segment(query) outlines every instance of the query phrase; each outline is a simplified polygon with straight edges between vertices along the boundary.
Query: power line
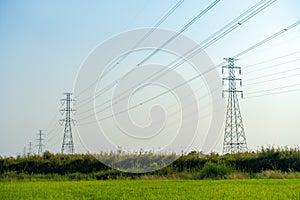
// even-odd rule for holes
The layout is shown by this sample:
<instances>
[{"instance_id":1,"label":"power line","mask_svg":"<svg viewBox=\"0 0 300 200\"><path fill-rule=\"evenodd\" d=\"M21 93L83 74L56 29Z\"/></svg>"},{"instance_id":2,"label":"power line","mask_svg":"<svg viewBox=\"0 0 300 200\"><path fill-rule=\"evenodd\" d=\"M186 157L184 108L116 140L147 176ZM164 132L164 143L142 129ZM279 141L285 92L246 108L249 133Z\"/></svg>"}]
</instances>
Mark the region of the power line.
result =
<instances>
[{"instance_id":1,"label":"power line","mask_svg":"<svg viewBox=\"0 0 300 200\"><path fill-rule=\"evenodd\" d=\"M199 44L200 46L204 45L206 49L207 48L211 45L218 41L220 39L228 34L243 23L253 17L264 9L266 8L276 1L276 0L269 1L262 5L260 5L266 1L267 0L263 0L253 6L245 12L235 19L229 23L213 34L211 34L215 37L216 35L218 39L214 38L210 36ZM181 58L176 59L169 64L167 65L169 66L175 63L180 60L182 61L180 62L179 62L175 65L163 71L158 71L154 73L142 81L143 82L144 82L152 78L154 79L150 80L153 81L170 72L170 71L175 69L180 66L184 63L186 62L186 60L190 59L202 51L204 49L199 49L197 44L196 46L187 52L183 55L184 57L188 55L188 57L184 60L179 59ZM125 94L133 88L133 87L130 88L124 91L115 98L120 98L121 96ZM110 102L110 100L108 100L95 107L99 107L104 105ZM118 80L113 82L113 84L109 84L110 88L117 84ZM89 111L94 109L94 107L93 107L81 113L81 114ZM226 30L226 31L221 34L221 37L217 36L217 35L223 31L225 30ZM107 106L101 110L105 110L111 106ZM119 101L124 99L128 96L126 96L120 99L119 100ZM160 74L158 76L154 78L153 77L158 74ZM225 29L229 27L229 29L227 30ZM210 42L209 39L213 39ZM83 119L90 117L88 116ZM230 28L231 25L235 25L231 27ZM242 20L239 22L237 21ZM204 43L207 42L207 44Z\"/></svg>"},{"instance_id":2,"label":"power line","mask_svg":"<svg viewBox=\"0 0 300 200\"><path fill-rule=\"evenodd\" d=\"M184 1L185 0L181 0L176 4L165 14L163 18L158 21L157 24L155 24L153 28L142 37L132 48L132 50L136 49L139 45L147 39L160 25L174 12ZM103 75L104 76L108 73L113 69L129 55L130 54L126 54L116 63L115 64L115 65L106 71L105 72Z\"/></svg>"},{"instance_id":3,"label":"power line","mask_svg":"<svg viewBox=\"0 0 300 200\"><path fill-rule=\"evenodd\" d=\"M300 68L294 68L292 69L286 70L270 74L262 76L255 77L253 78L247 79L247 82L250 81L259 79L264 78L267 76L272 76L285 73L297 70L299 70Z\"/></svg>"},{"instance_id":4,"label":"power line","mask_svg":"<svg viewBox=\"0 0 300 200\"><path fill-rule=\"evenodd\" d=\"M220 2L220 0L216 0L206 8L196 16L183 27L174 35L165 42L158 48L155 50L149 55L145 58L139 63L136 65L138 66L142 65L144 63L152 57L167 45L176 38L187 29L195 22L199 19L204 15L218 3Z\"/></svg>"},{"instance_id":5,"label":"power line","mask_svg":"<svg viewBox=\"0 0 300 200\"><path fill-rule=\"evenodd\" d=\"M300 51L296 51L291 53L285 54L285 55L270 59L262 61L259 62L254 64L248 65L242 68L244 69L255 66L263 64L269 62L283 58L293 55L298 54L300 53Z\"/></svg>"},{"instance_id":6,"label":"power line","mask_svg":"<svg viewBox=\"0 0 300 200\"><path fill-rule=\"evenodd\" d=\"M264 83L272 81L276 81L282 79L289 78L297 76L299 76L300 74L294 74L292 75L286 76L273 79L261 81L248 84L244 84L244 86L247 86L257 84Z\"/></svg>"},{"instance_id":7,"label":"power line","mask_svg":"<svg viewBox=\"0 0 300 200\"><path fill-rule=\"evenodd\" d=\"M295 27L300 24L300 20L298 20L298 21L289 26L278 32L259 42L255 45L254 45L234 56L234 58L240 57L241 56L245 54L253 49L258 47L273 39L282 34Z\"/></svg>"},{"instance_id":8,"label":"power line","mask_svg":"<svg viewBox=\"0 0 300 200\"><path fill-rule=\"evenodd\" d=\"M239 20L240 20L249 13L255 9L267 0L262 0L258 2L258 3L251 7L243 13L233 20L217 31L209 36L209 37L204 40L200 43L201 46L208 42L218 35L223 31L227 29L233 25L239 25ZM195 50L194 48L189 51L191 51Z\"/></svg>"},{"instance_id":9,"label":"power line","mask_svg":"<svg viewBox=\"0 0 300 200\"><path fill-rule=\"evenodd\" d=\"M269 92L270 91L283 89L297 86L300 86L300 84L291 84L293 85L288 85L274 88L261 90L253 92L249 92L245 95L252 94L261 93L265 92Z\"/></svg>"},{"instance_id":10,"label":"power line","mask_svg":"<svg viewBox=\"0 0 300 200\"><path fill-rule=\"evenodd\" d=\"M225 31L219 35L215 38L214 38L210 36L199 44L199 46L204 46L200 49L197 44L194 48L193 48L184 54L183 57L186 59L182 59L180 58L176 59L167 66L169 66L175 63L178 63L170 68L169 68L162 72L162 73L158 71L158 72L149 77L151 78L158 73L161 73L160 75L151 80L152 81L153 81L173 70L177 68L187 61L195 56L205 49L209 47L220 39L222 38L231 32L243 23L251 18L270 5L276 1L276 0L269 1L260 7L256 10L253 10L256 8L262 3L266 0L263 0L258 3L252 7L235 19L229 23L213 34L215 36L219 33L223 31ZM241 19L241 17L245 17L243 16L247 16L244 18L239 22L235 24L234 23ZM226 30L227 27L233 24L234 24L235 25ZM208 42L208 38L213 39L209 41ZM252 11L254 11L248 15L247 14ZM144 81L148 80L148 78L145 80ZM181 62L177 62L178 60L179 61ZM259 12L256 11L260 10L259 11Z\"/></svg>"},{"instance_id":11,"label":"power line","mask_svg":"<svg viewBox=\"0 0 300 200\"><path fill-rule=\"evenodd\" d=\"M175 68L186 62L188 60L192 58L196 55L203 51L205 49L209 47L216 42L240 26L266 8L276 1L277 0L271 0L260 6L260 4L264 3L265 0L263 0L258 3L252 7L235 19L229 23L213 34L213 35L217 35L215 34L218 33L223 32L217 36L209 41L205 43L203 42L208 40L207 39L202 42L199 45L203 47L199 49L198 45L193 48L184 54L185 60L180 60L182 61L178 63L173 67ZM181 59L178 59L174 61L173 60L172 64L176 62ZM226 63L224 62L219 65L220 66L221 66ZM248 13L251 12L250 14Z\"/></svg>"},{"instance_id":12,"label":"power line","mask_svg":"<svg viewBox=\"0 0 300 200\"><path fill-rule=\"evenodd\" d=\"M55 118L56 120L59 114L58 112L55 112L55 114L51 120L49 124L45 130L49 130L51 126L55 121Z\"/></svg>"},{"instance_id":13,"label":"power line","mask_svg":"<svg viewBox=\"0 0 300 200\"><path fill-rule=\"evenodd\" d=\"M220 0L216 0L201 12L195 17L191 20L184 26L175 34L165 42L158 48L155 50L149 55L145 58L139 63L136 65L139 66L141 65L157 53L164 47L168 44L175 39L183 32L206 13L217 4ZM141 42L138 42L132 50L138 46ZM114 68L120 62L118 62L112 67ZM152 29L150 30L151 34L153 32ZM146 34L147 36L148 38L150 34ZM111 88L116 84L114 84L109 88ZM123 55L126 56L128 56L128 54ZM124 57L120 58L123 60ZM96 84L94 83L89 86ZM104 75L108 74L106 73L106 71ZM144 40L143 37L142 40ZM116 83L118 82L113 82ZM110 69L109 71L111 71ZM79 96L78 94L77 96ZM92 98L91 100L93 100ZM90 102L89 100L88 102Z\"/></svg>"},{"instance_id":14,"label":"power line","mask_svg":"<svg viewBox=\"0 0 300 200\"><path fill-rule=\"evenodd\" d=\"M133 46L132 50L134 49L147 39L166 19L173 13L177 10L184 1L185 0L181 0L177 2L164 16L153 26L151 30L150 30ZM102 77L104 76L118 65L129 55L127 54L126 54L117 61L119 62L114 63L114 65L105 72L102 76ZM82 91L77 94L76 98L86 91L87 91L87 89L93 86L97 81L96 79L96 81L92 83L92 84Z\"/></svg>"},{"instance_id":15,"label":"power line","mask_svg":"<svg viewBox=\"0 0 300 200\"><path fill-rule=\"evenodd\" d=\"M300 90L300 89L294 89L290 90L278 92L269 93L257 95L250 96L246 96L245 99L249 99L254 98L267 96L274 95L278 95L288 93L295 92L299 92ZM272 91L271 89L270 91Z\"/></svg>"},{"instance_id":16,"label":"power line","mask_svg":"<svg viewBox=\"0 0 300 200\"><path fill-rule=\"evenodd\" d=\"M54 125L54 129L53 127L52 129L48 131L47 136L49 136L57 130L60 126L61 125L57 122L55 126Z\"/></svg>"},{"instance_id":17,"label":"power line","mask_svg":"<svg viewBox=\"0 0 300 200\"><path fill-rule=\"evenodd\" d=\"M300 61L300 59L295 59L293 60L292 60L276 64L268 66L258 69L250 71L245 72L244 74L247 74L263 70L270 68L276 67L277 66L281 66L285 64L288 64L294 62Z\"/></svg>"},{"instance_id":18,"label":"power line","mask_svg":"<svg viewBox=\"0 0 300 200\"><path fill-rule=\"evenodd\" d=\"M262 83L276 80L284 78L296 76L300 75L300 74L295 74L293 75L288 76L284 77L281 77L276 79L261 81L261 82ZM208 94L204 95L201 97L196 99L198 100L195 101L198 101L205 98L206 97L210 95ZM96 121L92 121L90 122L85 123L81 124L78 125L85 125L87 124L96 123ZM244 85L244 86L257 84L260 83L260 82L255 82L255 83L248 84ZM256 96L250 96L251 99L252 97L256 97L265 96L263 95L260 95ZM271 91L275 89L279 89L280 88L276 88L272 89L265 90L267 91ZM216 92L220 87L219 87L214 90L210 92ZM285 93L285 91L283 92L275 93L271 93L274 94L278 94ZM173 115L179 112L180 111L175 111L175 112L170 115ZM299 90L289 90L291 91L286 91L288 92L297 91ZM296 86L294 85L290 86L287 87L289 87ZM246 99L250 98L248 96L247 96ZM254 93L259 93L260 91L256 92ZM245 94L248 95L250 93ZM271 94L267 94L270 95L271 95ZM281 87L280 89L282 89ZM171 105L170 107L172 107Z\"/></svg>"},{"instance_id":19,"label":"power line","mask_svg":"<svg viewBox=\"0 0 300 200\"><path fill-rule=\"evenodd\" d=\"M233 58L238 58L236 57L241 56L256 48L269 41L275 38L289 30L299 25L300 21L297 22L278 32L269 37L250 47L234 56ZM182 86L208 73L215 69L216 68L210 68L210 69L201 74L199 74L184 82L178 85L173 88L166 91L152 98L148 99L144 101L125 110L124 110L114 114L116 115L117 113L117 115L125 112L135 108L141 105L159 97L173 90L173 89L177 89L177 88ZM113 117L115 115L111 115L100 119L99 121ZM224 65L221 63L218 66ZM86 119L87 117L86 118L82 118L82 119ZM88 116L89 117L93 115ZM100 112L95 112L98 113Z\"/></svg>"},{"instance_id":20,"label":"power line","mask_svg":"<svg viewBox=\"0 0 300 200\"><path fill-rule=\"evenodd\" d=\"M215 40L209 41L211 42L205 45L209 46L214 43L220 39L225 35L233 30L239 26L240 26L246 22L250 19L255 16L263 10L275 2L277 0L273 0L266 2L266 3L257 9L256 10L245 17L237 23L233 26L227 30L227 31L215 38L213 39ZM263 1L255 5L255 7L258 5L263 2ZM203 48L206 48L206 46L203 46Z\"/></svg>"},{"instance_id":21,"label":"power line","mask_svg":"<svg viewBox=\"0 0 300 200\"><path fill-rule=\"evenodd\" d=\"M289 26L285 28L280 31L279 31L265 39L259 42L245 50L239 53L234 56L233 57L233 58L237 58L241 56L258 47L279 36L284 33L299 25L300 21L299 19L298 21ZM223 62L219 64L215 67L220 67L226 63L227 62Z\"/></svg>"},{"instance_id":22,"label":"power line","mask_svg":"<svg viewBox=\"0 0 300 200\"><path fill-rule=\"evenodd\" d=\"M249 84L243 84L243 86L253 85L255 84L264 83L266 82L275 81L279 79L287 78L296 76L300 75L300 74L295 74L287 76L274 79L261 81L262 82L257 82ZM205 94L207 95L204 95L196 100L197 101L198 101L205 98L209 96L209 94ZM181 110L179 110L169 115L173 115L179 112ZM216 90L211 91L211 93L216 92L219 87L215 89ZM210 104L208 103L204 106L201 107L204 108ZM188 104L186 107L189 106ZM169 106L172 107L172 106L173 105ZM264 78L266 77L265 75ZM294 91L296 90L291 90ZM280 73L282 73L281 71ZM248 96L247 98L249 98ZM176 105L175 103L174 105Z\"/></svg>"}]
</instances>

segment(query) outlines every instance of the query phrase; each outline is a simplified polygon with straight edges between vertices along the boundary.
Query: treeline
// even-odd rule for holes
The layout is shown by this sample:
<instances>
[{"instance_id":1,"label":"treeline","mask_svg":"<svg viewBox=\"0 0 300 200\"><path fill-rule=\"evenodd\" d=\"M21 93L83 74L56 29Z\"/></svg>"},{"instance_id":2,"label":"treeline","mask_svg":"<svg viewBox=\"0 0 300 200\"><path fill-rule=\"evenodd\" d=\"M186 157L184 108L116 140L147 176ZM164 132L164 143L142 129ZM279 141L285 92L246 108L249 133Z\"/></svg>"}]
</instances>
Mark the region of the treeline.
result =
<instances>
[{"instance_id":1,"label":"treeline","mask_svg":"<svg viewBox=\"0 0 300 200\"><path fill-rule=\"evenodd\" d=\"M81 173L89 173L95 171L100 171L109 169L105 165L99 162L94 156L86 154L67 155L63 154L53 154L49 152L45 152L42 156L36 155L19 156L16 158L12 157L4 158L0 158L0 173L12 172L34 174L65 174L78 172Z\"/></svg>"},{"instance_id":2,"label":"treeline","mask_svg":"<svg viewBox=\"0 0 300 200\"><path fill-rule=\"evenodd\" d=\"M192 152L187 155L181 156L174 162L166 167L155 171L139 174L134 174L113 170L100 162L93 155L83 154L69 155L57 154L53 154L49 152L45 152L42 156L34 155L11 157L0 157L0 175L12 173L17 174L30 174L28 175L41 174L45 175L54 174L62 175L75 174L94 174L92 178L103 179L121 177L131 177L147 175L163 176L167 176L184 172L187 173L197 173L202 178L218 176L222 178L227 174L231 172L255 173L259 173L266 170L276 170L284 172L300 172L300 149L262 148L259 152L248 152L244 153L220 155L213 153L209 155L204 155L197 152ZM135 158L129 155L109 156L117 166L120 163L134 163ZM160 164L157 156L150 154L143 157L148 157L147 164L154 169Z\"/></svg>"}]
</instances>

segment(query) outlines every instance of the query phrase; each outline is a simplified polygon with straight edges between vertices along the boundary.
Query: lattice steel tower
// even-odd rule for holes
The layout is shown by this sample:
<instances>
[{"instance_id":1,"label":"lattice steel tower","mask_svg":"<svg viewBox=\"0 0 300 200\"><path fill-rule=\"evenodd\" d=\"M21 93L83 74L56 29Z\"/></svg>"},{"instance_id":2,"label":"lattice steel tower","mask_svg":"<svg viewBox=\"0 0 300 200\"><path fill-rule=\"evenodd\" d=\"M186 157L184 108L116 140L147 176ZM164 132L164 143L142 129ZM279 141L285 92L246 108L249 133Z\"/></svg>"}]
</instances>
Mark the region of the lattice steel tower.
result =
<instances>
[{"instance_id":1,"label":"lattice steel tower","mask_svg":"<svg viewBox=\"0 0 300 200\"><path fill-rule=\"evenodd\" d=\"M61 153L69 154L73 154L75 152L72 134L72 124L74 121L71 117L71 113L72 113L76 110L72 109L71 102L75 101L71 98L72 93L65 93L66 97L66 98L61 100L65 106L65 108L60 110L63 115L65 114L65 118L61 120L60 121L64 123L64 130L63 141L61 151Z\"/></svg>"},{"instance_id":2,"label":"lattice steel tower","mask_svg":"<svg viewBox=\"0 0 300 200\"><path fill-rule=\"evenodd\" d=\"M32 142L29 142L29 147L28 145L29 149L28 147L29 151L28 149L28 155L32 155L32 151L33 153L32 148Z\"/></svg>"},{"instance_id":3,"label":"lattice steel tower","mask_svg":"<svg viewBox=\"0 0 300 200\"><path fill-rule=\"evenodd\" d=\"M228 98L226 114L225 129L223 147L223 153L235 153L247 151L247 147L246 138L243 125L242 119L237 93L240 93L243 99L243 91L237 90L236 85L236 81L239 81L241 87L242 85L242 81L240 78L236 78L235 74L235 70L238 69L241 75L241 68L234 65L234 61L238 59L232 58L224 58L228 63L228 65L222 67L222 74L224 73L224 69L227 68L228 70L228 77L223 78L223 84L224 86L224 81L228 81L228 89L223 91L223 98L224 96L224 92L228 92Z\"/></svg>"},{"instance_id":4,"label":"lattice steel tower","mask_svg":"<svg viewBox=\"0 0 300 200\"><path fill-rule=\"evenodd\" d=\"M43 146L44 148L43 141L43 135L42 130L39 130L38 135L37 133L38 139L37 138L38 142L38 155L42 155L43 151Z\"/></svg>"}]
</instances>

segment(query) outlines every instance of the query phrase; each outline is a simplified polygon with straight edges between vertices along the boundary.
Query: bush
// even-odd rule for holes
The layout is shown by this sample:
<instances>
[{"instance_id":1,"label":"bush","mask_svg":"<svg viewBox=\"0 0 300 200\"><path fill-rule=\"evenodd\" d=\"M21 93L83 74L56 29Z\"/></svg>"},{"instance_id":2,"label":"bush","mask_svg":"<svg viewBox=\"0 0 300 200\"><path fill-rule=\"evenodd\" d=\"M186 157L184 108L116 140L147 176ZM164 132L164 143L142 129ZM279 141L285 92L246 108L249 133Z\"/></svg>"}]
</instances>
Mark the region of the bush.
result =
<instances>
[{"instance_id":1,"label":"bush","mask_svg":"<svg viewBox=\"0 0 300 200\"><path fill-rule=\"evenodd\" d=\"M222 179L226 178L226 175L232 171L231 168L228 167L224 165L219 165L215 163L207 162L201 170L200 173L200 178L205 178L218 179Z\"/></svg>"}]
</instances>

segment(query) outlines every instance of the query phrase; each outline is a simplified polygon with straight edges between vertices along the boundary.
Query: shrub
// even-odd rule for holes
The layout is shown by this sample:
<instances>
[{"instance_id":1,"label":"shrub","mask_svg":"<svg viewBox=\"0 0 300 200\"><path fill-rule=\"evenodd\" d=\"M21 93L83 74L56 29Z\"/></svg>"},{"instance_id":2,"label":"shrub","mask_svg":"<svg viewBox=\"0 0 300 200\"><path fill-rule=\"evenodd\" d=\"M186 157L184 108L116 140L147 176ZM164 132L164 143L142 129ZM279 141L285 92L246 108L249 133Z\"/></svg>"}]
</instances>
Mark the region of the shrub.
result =
<instances>
[{"instance_id":1,"label":"shrub","mask_svg":"<svg viewBox=\"0 0 300 200\"><path fill-rule=\"evenodd\" d=\"M204 165L205 166L201 169L200 174L200 178L207 178L218 179L222 179L226 178L225 176L232 171L231 168L228 167L224 165L219 165L215 163L209 162Z\"/></svg>"}]
</instances>

